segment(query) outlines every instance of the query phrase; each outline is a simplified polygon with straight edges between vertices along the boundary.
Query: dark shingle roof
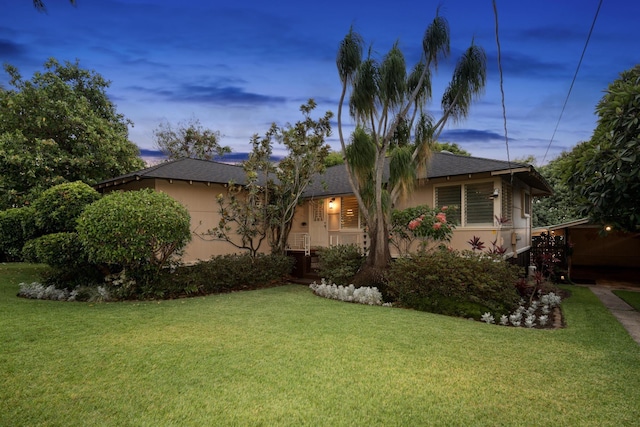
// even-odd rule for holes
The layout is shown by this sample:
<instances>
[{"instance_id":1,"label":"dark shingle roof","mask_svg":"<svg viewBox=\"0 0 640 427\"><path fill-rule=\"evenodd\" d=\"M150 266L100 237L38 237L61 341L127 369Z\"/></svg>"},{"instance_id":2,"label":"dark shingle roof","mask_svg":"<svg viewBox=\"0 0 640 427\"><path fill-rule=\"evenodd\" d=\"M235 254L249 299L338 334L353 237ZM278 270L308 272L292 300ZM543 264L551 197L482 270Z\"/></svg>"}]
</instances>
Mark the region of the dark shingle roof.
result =
<instances>
[{"instance_id":1,"label":"dark shingle roof","mask_svg":"<svg viewBox=\"0 0 640 427\"><path fill-rule=\"evenodd\" d=\"M166 162L141 170L122 175L96 184L96 188L102 188L110 186L123 184L132 180L151 179L169 179L199 182L218 183L222 183L226 184L230 181L241 185L245 184L246 180L244 169L240 166L210 161L187 158L180 159Z\"/></svg>"},{"instance_id":2,"label":"dark shingle roof","mask_svg":"<svg viewBox=\"0 0 640 427\"><path fill-rule=\"evenodd\" d=\"M101 182L96 185L98 189L116 185L120 185L134 180L149 179L170 179L188 181L225 184L230 181L243 186L246 182L245 171L241 166L209 161L186 158L167 162ZM437 152L432 154L427 167L426 179L432 179L490 172L496 175L504 175L512 173L535 189L532 195L540 195L551 194L551 188L532 166L524 164L475 157L455 155L448 153ZM349 194L353 192L349 183L345 165L338 165L326 169L324 174L316 176L305 192L304 197L320 197L324 196ZM384 176L389 176L386 170Z\"/></svg>"},{"instance_id":3,"label":"dark shingle roof","mask_svg":"<svg viewBox=\"0 0 640 427\"><path fill-rule=\"evenodd\" d=\"M534 195L540 195L551 194L552 190L547 183L532 166L526 164L474 157L457 155L441 152L437 152L432 154L426 169L426 175L419 178L433 179L491 172L496 175L506 175L512 173L535 189ZM331 195L351 194L352 190L349 184L345 165L338 165L327 169L323 175L316 177L305 193L305 197L319 197ZM384 174L388 177L388 168Z\"/></svg>"}]
</instances>

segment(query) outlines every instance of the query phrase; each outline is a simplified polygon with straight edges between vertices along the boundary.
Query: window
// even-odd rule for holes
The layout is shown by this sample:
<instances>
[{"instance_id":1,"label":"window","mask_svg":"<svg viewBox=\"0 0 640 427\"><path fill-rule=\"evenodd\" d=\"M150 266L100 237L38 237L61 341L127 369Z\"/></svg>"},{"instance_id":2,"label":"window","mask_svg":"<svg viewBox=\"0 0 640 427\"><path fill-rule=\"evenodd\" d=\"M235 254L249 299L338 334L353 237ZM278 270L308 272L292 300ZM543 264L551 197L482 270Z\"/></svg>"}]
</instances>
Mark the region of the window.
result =
<instances>
[{"instance_id":1,"label":"window","mask_svg":"<svg viewBox=\"0 0 640 427\"><path fill-rule=\"evenodd\" d=\"M529 193L523 190L522 195L522 216L525 217L529 217L531 213L531 197Z\"/></svg>"},{"instance_id":2,"label":"window","mask_svg":"<svg viewBox=\"0 0 640 427\"><path fill-rule=\"evenodd\" d=\"M494 191L493 184L491 181L486 183L474 184L469 184L465 185L466 190L465 195L465 208L466 224L493 224L494 215L493 208L493 198L491 197Z\"/></svg>"},{"instance_id":3,"label":"window","mask_svg":"<svg viewBox=\"0 0 640 427\"><path fill-rule=\"evenodd\" d=\"M435 204L439 209L445 206L454 209L447 215L450 220L454 220L457 225L461 224L461 185L452 186L436 187L436 200Z\"/></svg>"},{"instance_id":4,"label":"window","mask_svg":"<svg viewBox=\"0 0 640 427\"><path fill-rule=\"evenodd\" d=\"M324 221L324 204L323 200L320 200L316 201L312 201L313 215L313 221L318 222Z\"/></svg>"},{"instance_id":5,"label":"window","mask_svg":"<svg viewBox=\"0 0 640 427\"><path fill-rule=\"evenodd\" d=\"M512 186L507 181L503 181L502 185L501 202L501 214L504 224L511 224L512 220L513 205L512 194Z\"/></svg>"},{"instance_id":6,"label":"window","mask_svg":"<svg viewBox=\"0 0 640 427\"><path fill-rule=\"evenodd\" d=\"M455 220L457 224L462 226L477 225L494 225L494 199L491 197L494 192L494 182L490 182L436 187L435 192L435 207L442 208L443 206L456 207L455 211L449 214L451 219Z\"/></svg>"},{"instance_id":7,"label":"window","mask_svg":"<svg viewBox=\"0 0 640 427\"><path fill-rule=\"evenodd\" d=\"M359 228L359 208L357 200L355 197L341 197L341 228Z\"/></svg>"}]
</instances>

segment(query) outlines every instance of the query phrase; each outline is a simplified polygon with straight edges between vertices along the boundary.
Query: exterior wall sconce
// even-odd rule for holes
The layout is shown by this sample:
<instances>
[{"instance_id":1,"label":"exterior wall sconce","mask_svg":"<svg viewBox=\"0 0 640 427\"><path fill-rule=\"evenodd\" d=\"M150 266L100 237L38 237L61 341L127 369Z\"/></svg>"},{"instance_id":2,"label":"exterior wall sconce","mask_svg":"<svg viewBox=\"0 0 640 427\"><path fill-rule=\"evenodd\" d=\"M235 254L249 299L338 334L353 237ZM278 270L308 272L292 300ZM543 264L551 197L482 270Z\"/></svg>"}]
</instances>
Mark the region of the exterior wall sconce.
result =
<instances>
[{"instance_id":1,"label":"exterior wall sconce","mask_svg":"<svg viewBox=\"0 0 640 427\"><path fill-rule=\"evenodd\" d=\"M495 188L493 192L489 197L491 199L496 199L499 195L499 189L497 188Z\"/></svg>"},{"instance_id":2,"label":"exterior wall sconce","mask_svg":"<svg viewBox=\"0 0 640 427\"><path fill-rule=\"evenodd\" d=\"M331 198L329 202L329 209L333 211L334 205L335 198Z\"/></svg>"},{"instance_id":3,"label":"exterior wall sconce","mask_svg":"<svg viewBox=\"0 0 640 427\"><path fill-rule=\"evenodd\" d=\"M610 225L606 225L604 228L606 232L608 232L612 231L612 226Z\"/></svg>"}]
</instances>

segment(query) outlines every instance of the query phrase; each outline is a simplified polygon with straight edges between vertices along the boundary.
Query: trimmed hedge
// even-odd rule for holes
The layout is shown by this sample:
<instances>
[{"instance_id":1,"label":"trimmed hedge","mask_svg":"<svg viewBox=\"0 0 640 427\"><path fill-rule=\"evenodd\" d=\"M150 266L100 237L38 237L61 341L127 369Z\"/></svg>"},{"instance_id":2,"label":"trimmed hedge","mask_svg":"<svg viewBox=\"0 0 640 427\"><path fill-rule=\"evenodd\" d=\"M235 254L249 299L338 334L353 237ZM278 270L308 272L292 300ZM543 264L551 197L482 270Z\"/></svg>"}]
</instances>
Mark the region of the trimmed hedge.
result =
<instances>
[{"instance_id":1,"label":"trimmed hedge","mask_svg":"<svg viewBox=\"0 0 640 427\"><path fill-rule=\"evenodd\" d=\"M207 261L202 261L192 266L181 266L172 271L164 268L156 280L132 286L112 289L119 298L147 299L152 298L171 298L229 292L268 287L282 282L291 272L294 262L293 258L282 255L260 255L253 259L247 254L240 255L227 255L215 257Z\"/></svg>"},{"instance_id":2,"label":"trimmed hedge","mask_svg":"<svg viewBox=\"0 0 640 427\"><path fill-rule=\"evenodd\" d=\"M90 186L82 182L78 181L77 182L67 183L57 185L46 190L34 201L33 206L35 209L35 222L41 234L46 234L62 232L73 232L76 228L76 220L87 206L100 199L101 195L94 189Z\"/></svg>"},{"instance_id":3,"label":"trimmed hedge","mask_svg":"<svg viewBox=\"0 0 640 427\"><path fill-rule=\"evenodd\" d=\"M515 286L519 276L519 268L495 257L467 252L461 253L444 249L430 252L418 253L412 256L395 260L392 264L388 275L389 281L387 291L391 297L405 307L442 314L480 319L483 313L488 312L500 314L507 314L517 306L520 298Z\"/></svg>"}]
</instances>

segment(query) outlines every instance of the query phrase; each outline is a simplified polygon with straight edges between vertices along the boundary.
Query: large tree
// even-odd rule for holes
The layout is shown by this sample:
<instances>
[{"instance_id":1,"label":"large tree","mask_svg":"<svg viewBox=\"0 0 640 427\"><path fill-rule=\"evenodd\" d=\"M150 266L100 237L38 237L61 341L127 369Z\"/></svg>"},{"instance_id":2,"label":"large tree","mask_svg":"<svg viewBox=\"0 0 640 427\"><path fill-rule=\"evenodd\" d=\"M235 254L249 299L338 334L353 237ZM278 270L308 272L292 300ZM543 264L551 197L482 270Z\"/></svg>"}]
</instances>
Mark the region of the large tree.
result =
<instances>
[{"instance_id":1,"label":"large tree","mask_svg":"<svg viewBox=\"0 0 640 427\"><path fill-rule=\"evenodd\" d=\"M563 152L562 154L545 165L538 168L538 172L545 178L553 190L552 196L536 197L533 202L532 211L532 223L533 227L539 227L555 225L564 223L581 218L577 201L579 196L573 187L567 184L567 175L568 165L572 162L573 152Z\"/></svg>"},{"instance_id":2,"label":"large tree","mask_svg":"<svg viewBox=\"0 0 640 427\"><path fill-rule=\"evenodd\" d=\"M119 113L105 92L110 83L97 73L79 68L78 62L62 64L51 58L44 64L45 72L36 72L31 80L24 80L16 68L5 64L5 70L10 75L10 89L0 89L0 209L26 205L45 189L66 182L80 181L90 184L144 167L138 147L128 139L128 126L132 123Z\"/></svg>"},{"instance_id":3,"label":"large tree","mask_svg":"<svg viewBox=\"0 0 640 427\"><path fill-rule=\"evenodd\" d=\"M198 119L193 118L188 121L179 123L175 126L168 122L162 122L154 131L155 145L169 160L187 157L205 160L212 160L216 158L220 158L231 152L230 146L220 146L221 135L219 131L214 131L204 128Z\"/></svg>"},{"instance_id":4,"label":"large tree","mask_svg":"<svg viewBox=\"0 0 640 427\"><path fill-rule=\"evenodd\" d=\"M272 253L284 255L296 208L300 205L300 198L314 175L322 172L326 167L325 162L331 147L324 142L331 133L330 123L333 113L329 111L315 121L310 115L317 105L312 98L299 108L305 118L293 125L277 126L274 122L263 138L255 134L252 139L252 150L247 161L243 163L247 178L246 184L241 187L230 182L227 194L218 196L219 211L221 218L218 226L209 231L213 236L227 241L239 249L247 250L254 258L265 240L269 243ZM272 158L273 145L277 142L284 144L288 154L277 164L273 164Z\"/></svg>"},{"instance_id":5,"label":"large tree","mask_svg":"<svg viewBox=\"0 0 640 427\"><path fill-rule=\"evenodd\" d=\"M342 85L337 117L340 141L347 165L349 180L357 199L370 236L371 245L368 260L370 266L385 267L390 259L388 228L391 209L398 199L411 191L418 170L424 168L432 147L449 119L456 121L467 117L472 101L484 91L486 76L486 54L482 48L472 43L459 59L441 101L442 115L437 121L427 113L426 108L431 99L431 73L436 70L440 60L448 56L450 51L449 26L445 18L437 14L426 30L422 42L422 57L408 74L404 56L396 42L380 61L373 57L371 48L364 56L364 41L352 28L340 44L336 62ZM343 131L342 110L348 94L350 115L355 120L356 128L347 144ZM389 166L389 178L383 176L386 161Z\"/></svg>"},{"instance_id":6,"label":"large tree","mask_svg":"<svg viewBox=\"0 0 640 427\"><path fill-rule=\"evenodd\" d=\"M573 155L575 160L570 166L571 175L568 181L581 196L581 213L589 216L594 222L609 225L624 231L635 232L640 231L640 141L640 64L631 69L623 72L617 80L611 83L596 108L599 119L591 140L574 148Z\"/></svg>"}]
</instances>

